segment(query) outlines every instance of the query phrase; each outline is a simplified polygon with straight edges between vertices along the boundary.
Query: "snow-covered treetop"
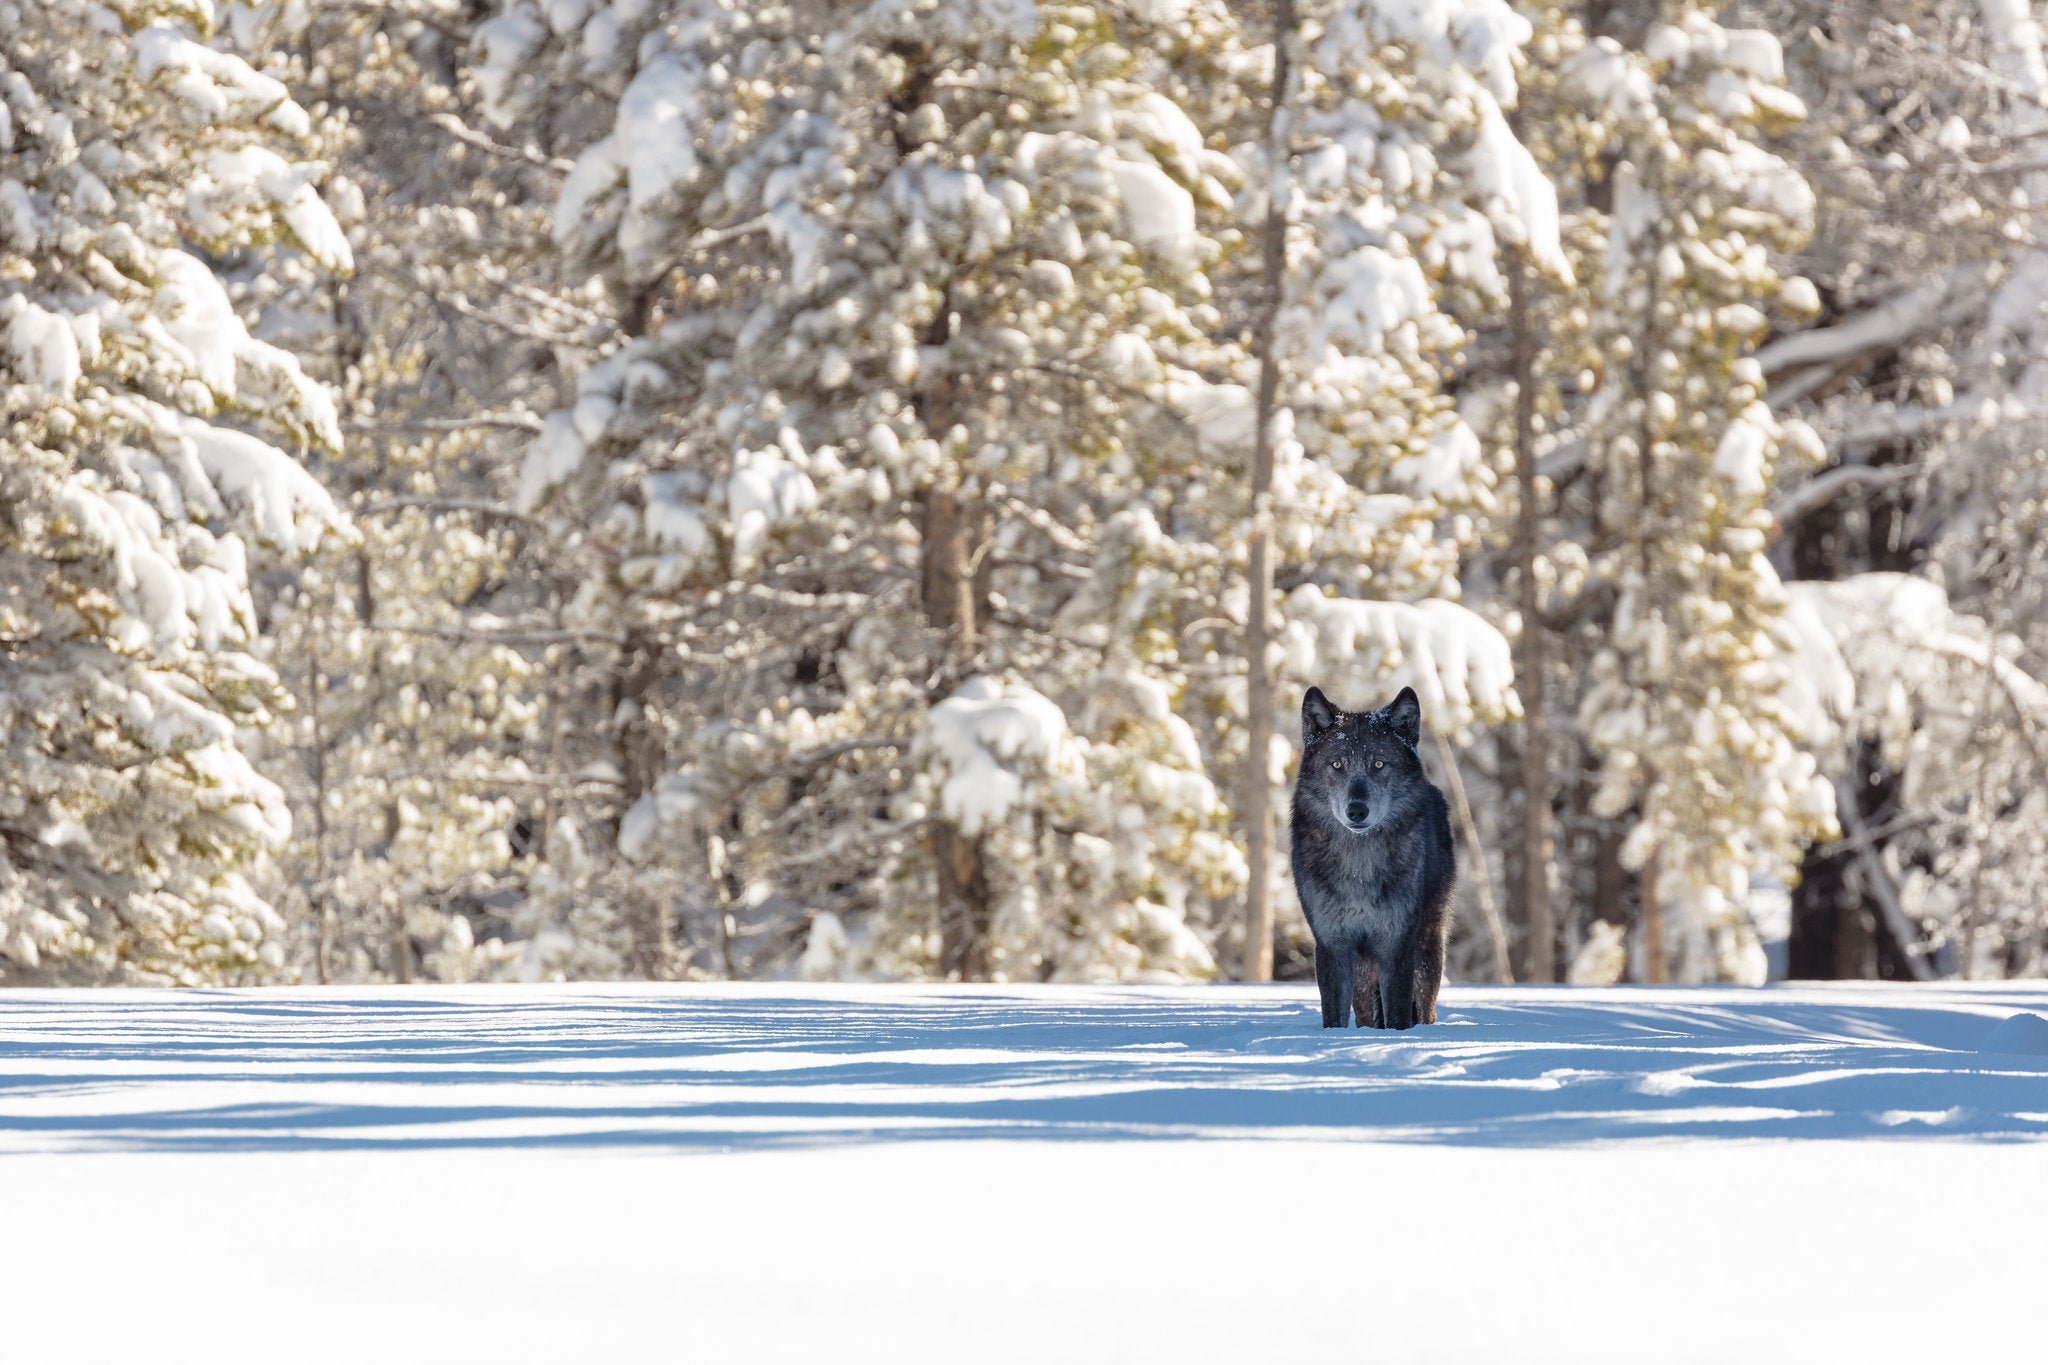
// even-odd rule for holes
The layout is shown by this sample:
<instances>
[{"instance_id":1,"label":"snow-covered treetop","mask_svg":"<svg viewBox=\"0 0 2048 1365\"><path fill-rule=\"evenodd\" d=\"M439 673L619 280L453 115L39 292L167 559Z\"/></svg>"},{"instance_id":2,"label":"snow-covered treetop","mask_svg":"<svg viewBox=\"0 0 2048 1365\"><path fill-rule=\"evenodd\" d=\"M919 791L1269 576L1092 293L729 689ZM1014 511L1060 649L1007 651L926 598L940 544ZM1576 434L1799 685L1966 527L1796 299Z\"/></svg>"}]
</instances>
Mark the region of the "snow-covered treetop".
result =
<instances>
[{"instance_id":1,"label":"snow-covered treetop","mask_svg":"<svg viewBox=\"0 0 2048 1365\"><path fill-rule=\"evenodd\" d=\"M11 821L0 854L0 951L32 966L44 954L97 960L103 969L181 981L283 960L277 915L251 892L240 871L283 837L288 824L279 792L236 748L236 726L261 724L283 700L274 673L249 653L258 635L246 560L251 542L295 552L346 523L330 496L277 442L337 447L342 439L334 401L290 353L249 334L216 263L284 246L333 271L350 268L351 247L314 187L323 167L291 158L311 150L312 121L276 78L211 40L216 14L209 0L50 0L0 11L0 365L0 576L5 576L4 632L16 652L0 697Z\"/></svg>"}]
</instances>

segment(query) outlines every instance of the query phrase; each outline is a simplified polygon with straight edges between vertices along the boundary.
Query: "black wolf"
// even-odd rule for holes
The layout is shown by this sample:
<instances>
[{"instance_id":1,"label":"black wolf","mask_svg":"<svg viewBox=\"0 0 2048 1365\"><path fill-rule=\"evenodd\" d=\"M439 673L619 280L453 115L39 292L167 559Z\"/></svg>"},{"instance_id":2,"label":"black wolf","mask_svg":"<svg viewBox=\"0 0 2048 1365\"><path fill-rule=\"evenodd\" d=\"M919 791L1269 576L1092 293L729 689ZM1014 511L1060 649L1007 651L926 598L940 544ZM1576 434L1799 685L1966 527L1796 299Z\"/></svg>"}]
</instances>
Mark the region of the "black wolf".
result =
<instances>
[{"instance_id":1,"label":"black wolf","mask_svg":"<svg viewBox=\"0 0 2048 1365\"><path fill-rule=\"evenodd\" d=\"M1447 808L1442 794L1426 779L1416 749L1420 736L1419 698L1408 687L1378 712L1348 713L1336 709L1318 688L1309 688L1303 702L1303 757L1292 805L1292 864L1296 888L1314 938L1323 1027L1344 1027L1355 1008L1357 1025L1399 1029L1435 1022L1456 866Z\"/></svg>"}]
</instances>

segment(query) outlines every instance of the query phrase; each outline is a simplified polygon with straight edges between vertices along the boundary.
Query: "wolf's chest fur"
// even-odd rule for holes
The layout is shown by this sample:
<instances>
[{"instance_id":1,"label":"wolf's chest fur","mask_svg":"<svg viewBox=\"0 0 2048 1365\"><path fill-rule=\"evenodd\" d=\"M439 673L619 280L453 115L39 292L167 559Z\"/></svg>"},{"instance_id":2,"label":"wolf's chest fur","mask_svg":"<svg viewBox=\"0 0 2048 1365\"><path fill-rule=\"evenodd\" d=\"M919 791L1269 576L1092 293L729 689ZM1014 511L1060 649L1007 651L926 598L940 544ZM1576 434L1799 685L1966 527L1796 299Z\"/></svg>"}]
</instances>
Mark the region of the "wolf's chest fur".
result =
<instances>
[{"instance_id":1,"label":"wolf's chest fur","mask_svg":"<svg viewBox=\"0 0 2048 1365\"><path fill-rule=\"evenodd\" d=\"M1399 939L1421 907L1419 866L1412 853L1404 858L1401 844L1413 841L1414 830L1400 830L1362 834L1331 828L1327 822L1312 819L1296 827L1294 857L1298 893L1313 932L1326 941L1368 942L1389 945Z\"/></svg>"}]
</instances>

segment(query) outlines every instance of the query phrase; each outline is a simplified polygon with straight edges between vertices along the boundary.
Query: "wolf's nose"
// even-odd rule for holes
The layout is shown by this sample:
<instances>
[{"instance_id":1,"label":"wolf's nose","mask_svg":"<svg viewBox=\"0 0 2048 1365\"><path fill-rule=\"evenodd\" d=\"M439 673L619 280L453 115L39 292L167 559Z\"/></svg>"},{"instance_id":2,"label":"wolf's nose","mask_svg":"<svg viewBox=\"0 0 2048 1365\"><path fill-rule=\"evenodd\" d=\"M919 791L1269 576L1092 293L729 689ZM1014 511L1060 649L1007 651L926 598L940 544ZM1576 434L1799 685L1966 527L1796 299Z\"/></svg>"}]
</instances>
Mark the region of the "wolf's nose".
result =
<instances>
[{"instance_id":1,"label":"wolf's nose","mask_svg":"<svg viewBox=\"0 0 2048 1365\"><path fill-rule=\"evenodd\" d=\"M1367 820L1368 808L1365 802L1355 800L1348 803L1346 809L1347 820L1354 825L1362 824Z\"/></svg>"}]
</instances>

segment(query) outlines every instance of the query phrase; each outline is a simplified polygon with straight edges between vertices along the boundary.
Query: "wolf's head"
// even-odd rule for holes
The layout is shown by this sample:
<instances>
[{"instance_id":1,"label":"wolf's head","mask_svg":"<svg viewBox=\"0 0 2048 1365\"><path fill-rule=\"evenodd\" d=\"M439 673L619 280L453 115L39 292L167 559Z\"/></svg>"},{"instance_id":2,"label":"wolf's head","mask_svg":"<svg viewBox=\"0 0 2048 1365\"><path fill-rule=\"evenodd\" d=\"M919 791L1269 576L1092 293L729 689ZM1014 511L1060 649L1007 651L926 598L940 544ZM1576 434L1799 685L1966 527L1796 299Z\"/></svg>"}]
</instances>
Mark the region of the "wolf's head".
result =
<instances>
[{"instance_id":1,"label":"wolf's head","mask_svg":"<svg viewBox=\"0 0 2048 1365\"><path fill-rule=\"evenodd\" d=\"M1310 687L1303 700L1303 757L1297 785L1297 803L1305 801L1328 811L1333 821L1353 833L1368 833L1399 817L1428 785L1416 749L1420 736L1420 702L1412 689L1404 687L1393 701L1376 711L1349 714L1336 708L1318 688Z\"/></svg>"}]
</instances>

